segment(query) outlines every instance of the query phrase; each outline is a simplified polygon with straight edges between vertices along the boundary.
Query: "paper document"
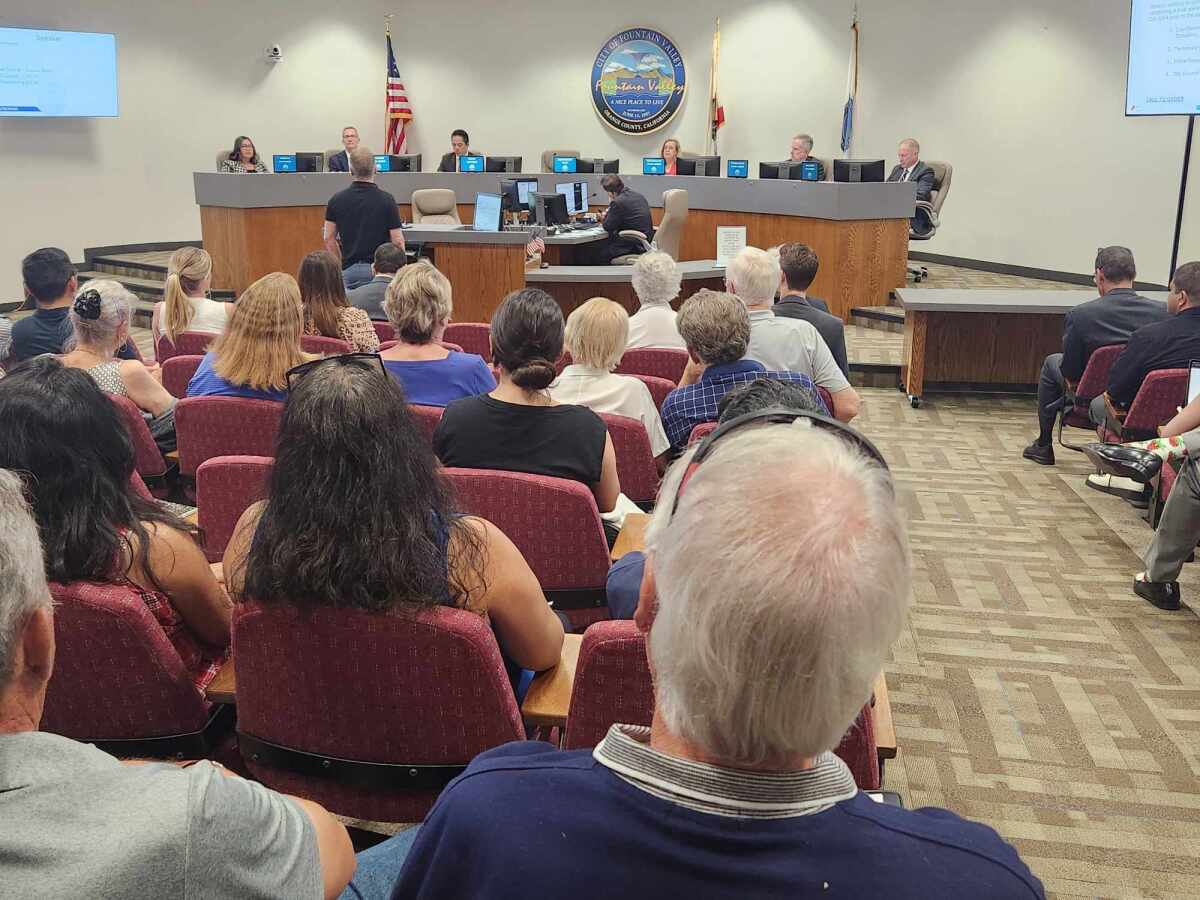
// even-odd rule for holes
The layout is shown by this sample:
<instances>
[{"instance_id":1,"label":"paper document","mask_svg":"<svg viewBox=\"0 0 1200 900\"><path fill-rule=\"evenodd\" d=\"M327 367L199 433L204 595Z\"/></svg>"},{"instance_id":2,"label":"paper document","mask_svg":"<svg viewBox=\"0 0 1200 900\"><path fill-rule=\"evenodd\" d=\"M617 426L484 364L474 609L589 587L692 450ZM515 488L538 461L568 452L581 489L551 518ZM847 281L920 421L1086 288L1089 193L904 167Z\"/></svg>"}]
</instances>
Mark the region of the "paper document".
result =
<instances>
[{"instance_id":1,"label":"paper document","mask_svg":"<svg viewBox=\"0 0 1200 900\"><path fill-rule=\"evenodd\" d=\"M747 233L746 226L718 226L716 230L716 267L725 267L746 247Z\"/></svg>"}]
</instances>

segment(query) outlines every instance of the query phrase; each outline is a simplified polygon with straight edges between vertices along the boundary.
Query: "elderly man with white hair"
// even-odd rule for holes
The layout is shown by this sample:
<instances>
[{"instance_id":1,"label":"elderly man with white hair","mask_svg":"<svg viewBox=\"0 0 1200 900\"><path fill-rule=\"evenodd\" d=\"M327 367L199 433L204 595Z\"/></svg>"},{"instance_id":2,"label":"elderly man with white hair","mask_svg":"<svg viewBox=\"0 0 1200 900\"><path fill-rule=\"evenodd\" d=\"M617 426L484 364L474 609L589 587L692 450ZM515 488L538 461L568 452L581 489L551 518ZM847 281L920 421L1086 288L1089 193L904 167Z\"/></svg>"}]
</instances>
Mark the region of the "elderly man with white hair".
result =
<instances>
[{"instance_id":1,"label":"elderly man with white hair","mask_svg":"<svg viewBox=\"0 0 1200 900\"><path fill-rule=\"evenodd\" d=\"M859 792L845 764L831 752L871 694L871 686L905 621L911 575L906 537L888 473L870 445L847 429L759 423L778 414L766 411L728 422L676 464L666 479L647 537L648 561L635 621L646 636L656 702L650 727L615 724L595 750L558 751L546 743L513 743L482 754L445 790L424 823L397 883L394 898L517 897L540 885L578 900L623 897L745 898L847 897L930 898L1038 898L1043 888L1012 849L992 829L939 809L908 810L879 803Z\"/></svg>"},{"instance_id":2,"label":"elderly man with white hair","mask_svg":"<svg viewBox=\"0 0 1200 900\"><path fill-rule=\"evenodd\" d=\"M629 322L628 348L664 348L687 349L676 325L676 314L669 304L680 294L681 274L675 261L670 255L660 251L652 251L639 257L633 266L631 279L633 289L640 302L639 310L632 315Z\"/></svg>"},{"instance_id":3,"label":"elderly man with white hair","mask_svg":"<svg viewBox=\"0 0 1200 900\"><path fill-rule=\"evenodd\" d=\"M746 358L762 363L769 370L790 371L807 375L816 385L829 391L833 402L833 414L842 421L849 422L859 413L860 398L840 369L830 349L815 327L809 321L775 315L773 307L781 276L780 264L777 256L756 247L745 247L729 264L726 274L726 289L741 300L748 311L750 323L750 340Z\"/></svg>"},{"instance_id":4,"label":"elderly man with white hair","mask_svg":"<svg viewBox=\"0 0 1200 900\"><path fill-rule=\"evenodd\" d=\"M913 182L916 186L915 200L920 201L929 201L935 186L936 174L932 168L920 160L920 143L912 137L903 139L899 144L897 153L898 162L889 175L887 182ZM912 230L919 235L927 234L932 227L926 210L918 208L915 215L911 220Z\"/></svg>"}]
</instances>

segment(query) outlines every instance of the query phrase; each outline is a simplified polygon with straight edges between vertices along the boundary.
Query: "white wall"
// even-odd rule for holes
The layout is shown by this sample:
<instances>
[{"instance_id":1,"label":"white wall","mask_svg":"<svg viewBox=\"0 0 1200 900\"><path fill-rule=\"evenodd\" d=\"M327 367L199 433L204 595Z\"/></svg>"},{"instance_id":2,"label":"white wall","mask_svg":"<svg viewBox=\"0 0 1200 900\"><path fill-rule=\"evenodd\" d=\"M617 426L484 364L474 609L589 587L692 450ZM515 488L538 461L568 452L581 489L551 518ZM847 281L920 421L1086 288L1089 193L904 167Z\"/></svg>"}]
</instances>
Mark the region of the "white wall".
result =
<instances>
[{"instance_id":1,"label":"white wall","mask_svg":"<svg viewBox=\"0 0 1200 900\"><path fill-rule=\"evenodd\" d=\"M369 146L380 146L382 134L382 13L394 10L397 57L416 114L411 143L432 168L454 127L466 127L484 152L522 154L530 170L547 147L576 147L588 155L620 156L628 169L672 133L689 149L701 149L707 127L708 62L713 18L722 16L721 96L729 118L720 142L723 156L778 160L798 129L815 134L818 155L837 156L849 36L850 0L749 0L737 6L709 0L572 4L548 15L544 3L496 2L466 6L438 0L377 0L332 6L322 0L246 5L221 0L188 6L133 0L106 8L63 0L41 0L36 12L0 13L0 24L117 32L119 43L122 117L114 120L0 120L0 193L9 226L0 232L0 300L19 297L19 258L34 247L55 243L79 259L85 246L191 239L200 236L190 172L211 169L215 150L248 131L263 153L334 146L341 124L356 122ZM863 63L854 154L893 157L897 138L911 133L921 138L927 157L952 160L957 170L942 232L922 250L1006 263L1085 273L1097 245L1118 242L1134 247L1145 279L1166 278L1185 122L1123 118L1127 5L1083 0L983 2L860 0ZM689 90L677 120L657 135L631 138L609 130L592 111L587 88L592 59L606 37L634 24L660 28L677 42L688 66ZM1200 255L1200 187L1193 189L1182 258ZM278 67L262 61L262 48L278 41L286 53Z\"/></svg>"}]
</instances>

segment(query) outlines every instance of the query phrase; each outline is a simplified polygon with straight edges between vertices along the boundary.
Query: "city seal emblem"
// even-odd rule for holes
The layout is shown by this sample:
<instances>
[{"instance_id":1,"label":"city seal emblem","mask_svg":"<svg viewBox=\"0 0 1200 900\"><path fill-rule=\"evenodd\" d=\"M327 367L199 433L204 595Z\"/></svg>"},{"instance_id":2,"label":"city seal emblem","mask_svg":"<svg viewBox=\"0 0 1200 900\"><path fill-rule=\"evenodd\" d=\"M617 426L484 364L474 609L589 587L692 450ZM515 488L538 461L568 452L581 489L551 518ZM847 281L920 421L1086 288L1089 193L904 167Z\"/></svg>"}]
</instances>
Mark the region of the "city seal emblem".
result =
<instances>
[{"instance_id":1,"label":"city seal emblem","mask_svg":"<svg viewBox=\"0 0 1200 900\"><path fill-rule=\"evenodd\" d=\"M610 127L627 134L646 134L665 126L679 110L685 94L686 74L682 56L672 41L662 33L651 29L631 28L622 31L606 41L594 61L591 74L591 95L596 111Z\"/></svg>"}]
</instances>

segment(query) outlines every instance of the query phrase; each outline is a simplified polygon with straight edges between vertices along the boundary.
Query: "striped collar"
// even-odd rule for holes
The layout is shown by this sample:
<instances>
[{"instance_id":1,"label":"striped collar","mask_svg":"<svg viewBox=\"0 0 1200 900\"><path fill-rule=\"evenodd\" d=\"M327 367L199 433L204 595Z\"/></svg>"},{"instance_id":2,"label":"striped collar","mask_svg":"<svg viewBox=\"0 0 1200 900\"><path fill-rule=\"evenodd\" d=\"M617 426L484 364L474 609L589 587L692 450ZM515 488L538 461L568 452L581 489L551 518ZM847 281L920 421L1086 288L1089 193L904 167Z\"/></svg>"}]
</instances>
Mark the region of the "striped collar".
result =
<instances>
[{"instance_id":1,"label":"striped collar","mask_svg":"<svg viewBox=\"0 0 1200 900\"><path fill-rule=\"evenodd\" d=\"M648 793L698 812L740 818L785 818L819 813L856 795L857 787L846 765L832 752L824 753L812 769L788 773L764 773L721 767L671 756L649 747L650 727L614 724L593 752L593 758L623 780Z\"/></svg>"}]
</instances>

